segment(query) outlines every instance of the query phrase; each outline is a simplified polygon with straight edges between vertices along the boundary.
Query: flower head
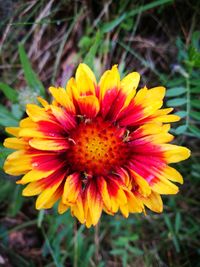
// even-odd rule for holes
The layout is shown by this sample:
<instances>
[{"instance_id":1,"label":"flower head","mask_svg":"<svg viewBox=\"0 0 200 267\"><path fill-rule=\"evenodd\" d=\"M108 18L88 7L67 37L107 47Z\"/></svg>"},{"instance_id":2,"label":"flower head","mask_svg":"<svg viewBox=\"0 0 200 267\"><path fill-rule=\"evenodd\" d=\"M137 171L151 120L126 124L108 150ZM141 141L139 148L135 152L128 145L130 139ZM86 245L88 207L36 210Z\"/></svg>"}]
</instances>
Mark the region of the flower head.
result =
<instances>
[{"instance_id":1,"label":"flower head","mask_svg":"<svg viewBox=\"0 0 200 267\"><path fill-rule=\"evenodd\" d=\"M12 175L25 175L16 183L21 184L28 184L23 191L24 196L38 195L36 205L37 209L49 209L59 200L58 213L64 213L68 208L81 223L85 223L87 227L97 224L103 210L108 214L113 215L120 210L126 218L131 213L139 213L145 211L145 206L156 212L161 212L163 208L160 194L174 194L178 193L178 187L173 182L184 183L181 174L168 164L181 161L189 157L190 152L186 147L168 144L174 138L169 132L170 122L179 121L179 116L169 114L172 108L162 109L165 87L156 87L151 89L143 88L136 93L136 89L139 83L140 75L136 72L131 73L121 80L117 66L113 66L111 70L105 71L98 84L93 73L87 65L81 63L76 72L75 78L69 80L66 89L52 87L48 88L54 99L50 104L41 98L37 98L42 105L28 104L26 110L28 117L21 120L19 127L14 127L7 128L7 132L15 136L5 140L4 145L9 148L18 150L8 156L4 166L5 171Z\"/></svg>"}]
</instances>

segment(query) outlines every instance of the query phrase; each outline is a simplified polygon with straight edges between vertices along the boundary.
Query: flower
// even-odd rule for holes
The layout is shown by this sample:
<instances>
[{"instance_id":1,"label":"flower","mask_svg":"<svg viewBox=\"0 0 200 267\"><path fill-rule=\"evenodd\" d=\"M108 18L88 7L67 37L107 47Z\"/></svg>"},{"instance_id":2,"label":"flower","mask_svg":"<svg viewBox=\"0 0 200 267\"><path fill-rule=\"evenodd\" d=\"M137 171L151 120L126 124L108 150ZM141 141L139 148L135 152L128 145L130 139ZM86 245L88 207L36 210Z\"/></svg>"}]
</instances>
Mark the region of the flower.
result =
<instances>
[{"instance_id":1,"label":"flower","mask_svg":"<svg viewBox=\"0 0 200 267\"><path fill-rule=\"evenodd\" d=\"M189 157L190 152L187 148L168 143L173 140L173 136L168 132L170 128L169 122L179 121L179 117L171 114L172 108L161 109L166 88L160 86L151 89L143 88L136 93L136 89L139 83L140 75L136 72L131 73L121 80L117 66L113 66L111 70L105 71L98 84L92 70L86 64L79 64L75 77L70 79L65 89L61 88L50 87L49 90L53 97L51 104L39 97L40 106L33 104L28 104L26 110L28 117L21 120L19 127L6 128L7 132L15 136L5 140L4 146L17 150L8 156L4 165L5 172L12 175L25 175L16 183L24 185L28 183L23 192L24 197L38 195L36 203L36 209L49 209L59 200L58 212L62 214L68 209L81 223L85 223L87 227L97 224L103 210L108 214L113 215L120 210L124 217L128 217L129 213L138 213L145 212L145 206L155 212L162 212L163 208L160 194L174 194L178 193L178 187L173 182L183 183L183 179L180 173L168 164L184 160Z\"/></svg>"}]
</instances>

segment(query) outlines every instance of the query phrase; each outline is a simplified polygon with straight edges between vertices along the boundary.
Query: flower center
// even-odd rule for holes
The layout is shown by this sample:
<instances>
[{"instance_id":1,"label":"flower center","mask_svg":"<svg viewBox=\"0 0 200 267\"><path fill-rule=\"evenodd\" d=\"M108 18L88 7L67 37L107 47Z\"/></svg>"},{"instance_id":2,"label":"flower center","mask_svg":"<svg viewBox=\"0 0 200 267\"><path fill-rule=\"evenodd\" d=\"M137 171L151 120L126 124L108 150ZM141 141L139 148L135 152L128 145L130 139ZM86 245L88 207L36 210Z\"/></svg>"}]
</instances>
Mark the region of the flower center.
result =
<instances>
[{"instance_id":1,"label":"flower center","mask_svg":"<svg viewBox=\"0 0 200 267\"><path fill-rule=\"evenodd\" d=\"M72 171L80 171L85 172L92 175L104 175L112 172L115 168L125 164L128 160L129 152L128 145L123 142L123 138L124 130L119 129L111 124L112 123L102 121L101 118L97 118L95 122L85 123L81 123L76 130L70 133L70 138L73 142L71 147L68 153L67 158L69 164Z\"/></svg>"}]
</instances>

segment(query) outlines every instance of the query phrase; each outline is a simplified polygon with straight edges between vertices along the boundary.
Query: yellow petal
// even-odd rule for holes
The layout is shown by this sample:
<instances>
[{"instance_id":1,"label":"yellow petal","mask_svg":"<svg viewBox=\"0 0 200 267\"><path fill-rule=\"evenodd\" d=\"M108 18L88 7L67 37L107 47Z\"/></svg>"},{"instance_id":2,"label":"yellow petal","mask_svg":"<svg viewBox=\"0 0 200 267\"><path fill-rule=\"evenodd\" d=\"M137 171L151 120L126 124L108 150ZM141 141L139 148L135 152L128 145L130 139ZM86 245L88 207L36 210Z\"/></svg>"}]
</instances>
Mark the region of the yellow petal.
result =
<instances>
[{"instance_id":1,"label":"yellow petal","mask_svg":"<svg viewBox=\"0 0 200 267\"><path fill-rule=\"evenodd\" d=\"M25 141L21 139L15 138L6 138L4 141L3 145L8 148L15 149L24 149L26 147L28 143Z\"/></svg>"},{"instance_id":2,"label":"yellow petal","mask_svg":"<svg viewBox=\"0 0 200 267\"><path fill-rule=\"evenodd\" d=\"M134 99L134 103L135 105L139 105L142 104L147 94L148 89L145 87L141 89L137 92L137 93Z\"/></svg>"},{"instance_id":3,"label":"yellow petal","mask_svg":"<svg viewBox=\"0 0 200 267\"><path fill-rule=\"evenodd\" d=\"M163 211L163 203L160 195L153 191L152 191L150 195L147 197L141 197L142 200L145 205L146 206L151 210L155 212L158 212L159 213Z\"/></svg>"},{"instance_id":4,"label":"yellow petal","mask_svg":"<svg viewBox=\"0 0 200 267\"><path fill-rule=\"evenodd\" d=\"M180 117L176 115L173 114L167 115L168 114L174 109L172 108L167 108L163 109L160 109L156 111L153 115L154 118L152 120L154 121L166 123L167 122L175 122L180 120Z\"/></svg>"},{"instance_id":5,"label":"yellow petal","mask_svg":"<svg viewBox=\"0 0 200 267\"><path fill-rule=\"evenodd\" d=\"M46 177L53 173L56 170L51 170L47 172L46 171L32 170L30 171L22 177L22 179L17 181L16 183L19 184L25 184L27 183L36 181Z\"/></svg>"},{"instance_id":6,"label":"yellow petal","mask_svg":"<svg viewBox=\"0 0 200 267\"><path fill-rule=\"evenodd\" d=\"M129 210L128 203L124 204L126 205L120 205L120 210L124 217L127 218L128 218L129 214Z\"/></svg>"},{"instance_id":7,"label":"yellow petal","mask_svg":"<svg viewBox=\"0 0 200 267\"><path fill-rule=\"evenodd\" d=\"M83 203L81 195L79 195L77 199L76 203L71 206L71 211L72 215L76 217L80 222L81 223L83 224L85 221L85 217L84 212Z\"/></svg>"},{"instance_id":8,"label":"yellow petal","mask_svg":"<svg viewBox=\"0 0 200 267\"><path fill-rule=\"evenodd\" d=\"M138 190L141 195L146 196L150 195L151 191L151 189L147 181L135 172L133 171L131 171L131 173L133 176L133 178L135 182L139 187Z\"/></svg>"},{"instance_id":9,"label":"yellow petal","mask_svg":"<svg viewBox=\"0 0 200 267\"><path fill-rule=\"evenodd\" d=\"M118 212L119 208L119 201L117 201L117 196L116 198L112 196L110 196L111 206L111 210L108 211L111 212L113 214L117 212ZM126 203L127 202L123 203L126 204Z\"/></svg>"},{"instance_id":10,"label":"yellow petal","mask_svg":"<svg viewBox=\"0 0 200 267\"><path fill-rule=\"evenodd\" d=\"M43 133L36 129L32 128L22 128L19 133L19 136L22 137L29 137L44 138L49 138L47 137L49 136L45 136L44 133ZM52 137L48 137L50 138L52 138Z\"/></svg>"},{"instance_id":11,"label":"yellow petal","mask_svg":"<svg viewBox=\"0 0 200 267\"><path fill-rule=\"evenodd\" d=\"M75 203L79 194L81 191L81 183L80 178L78 173L75 173L68 176L65 182L63 195L62 200L63 203L68 205L72 203Z\"/></svg>"},{"instance_id":12,"label":"yellow petal","mask_svg":"<svg viewBox=\"0 0 200 267\"><path fill-rule=\"evenodd\" d=\"M84 63L80 63L82 64L79 64L80 70L84 72L93 83L96 84L97 82L96 83L96 78L93 72L89 67L89 66Z\"/></svg>"},{"instance_id":13,"label":"yellow petal","mask_svg":"<svg viewBox=\"0 0 200 267\"><path fill-rule=\"evenodd\" d=\"M101 196L98 191L96 184L92 182L91 181L87 189L87 199L88 205L90 212L91 220L93 225L96 225L98 222L102 212L103 204L101 197Z\"/></svg>"},{"instance_id":14,"label":"yellow petal","mask_svg":"<svg viewBox=\"0 0 200 267\"><path fill-rule=\"evenodd\" d=\"M123 78L121 82L121 88L122 92L126 95L126 99L123 107L127 107L130 103L136 92L136 87L137 89L140 79L140 74L136 72L132 72Z\"/></svg>"},{"instance_id":15,"label":"yellow petal","mask_svg":"<svg viewBox=\"0 0 200 267\"><path fill-rule=\"evenodd\" d=\"M165 109L161 109L157 111L156 112L156 116L159 116L168 114L172 112L173 110L173 108L163 108Z\"/></svg>"},{"instance_id":16,"label":"yellow petal","mask_svg":"<svg viewBox=\"0 0 200 267\"><path fill-rule=\"evenodd\" d=\"M27 173L28 171L32 169L31 157L30 155L26 155L24 151L20 150L14 152L8 156L4 164L4 171L9 174L18 176L19 175Z\"/></svg>"},{"instance_id":17,"label":"yellow petal","mask_svg":"<svg viewBox=\"0 0 200 267\"><path fill-rule=\"evenodd\" d=\"M152 101L159 99L163 99L165 95L166 90L167 89L161 86L158 87L155 87L148 90L147 94L147 98L151 98L151 102Z\"/></svg>"},{"instance_id":18,"label":"yellow petal","mask_svg":"<svg viewBox=\"0 0 200 267\"><path fill-rule=\"evenodd\" d=\"M105 94L109 92L109 90L115 89L113 88L119 89L120 85L120 77L119 72L117 66L118 65L114 65L111 70L106 71L102 76L99 83L100 91L100 100L101 102L105 95Z\"/></svg>"},{"instance_id":19,"label":"yellow petal","mask_svg":"<svg viewBox=\"0 0 200 267\"><path fill-rule=\"evenodd\" d=\"M141 213L143 210L144 209L143 206L142 201L141 203L140 199L136 198L136 196L132 195L134 194L130 192L126 192L128 203L129 212L134 213Z\"/></svg>"},{"instance_id":20,"label":"yellow petal","mask_svg":"<svg viewBox=\"0 0 200 267\"><path fill-rule=\"evenodd\" d=\"M177 194L179 190L177 186L169 181L169 180L161 176L158 178L154 179L153 184L151 184L151 186L152 190L159 194Z\"/></svg>"},{"instance_id":21,"label":"yellow petal","mask_svg":"<svg viewBox=\"0 0 200 267\"><path fill-rule=\"evenodd\" d=\"M165 123L172 122L176 122L180 120L181 118L179 116L172 114L168 115L165 115L157 117L154 119L157 121Z\"/></svg>"},{"instance_id":22,"label":"yellow petal","mask_svg":"<svg viewBox=\"0 0 200 267\"><path fill-rule=\"evenodd\" d=\"M87 214L87 216L85 220L85 224L87 228L89 228L93 225L92 218L90 212L90 210Z\"/></svg>"},{"instance_id":23,"label":"yellow petal","mask_svg":"<svg viewBox=\"0 0 200 267\"><path fill-rule=\"evenodd\" d=\"M151 135L149 136L141 139L144 141L156 144L161 144L171 142L174 138L174 136L168 133L163 133L159 134Z\"/></svg>"},{"instance_id":24,"label":"yellow petal","mask_svg":"<svg viewBox=\"0 0 200 267\"><path fill-rule=\"evenodd\" d=\"M5 130L6 132L14 136L18 137L18 135L20 128L18 127L6 127Z\"/></svg>"},{"instance_id":25,"label":"yellow petal","mask_svg":"<svg viewBox=\"0 0 200 267\"><path fill-rule=\"evenodd\" d=\"M34 104L27 104L26 109L27 114L28 114L32 121L36 122L41 121L43 121L50 120L50 116L49 115L45 110L45 109Z\"/></svg>"},{"instance_id":26,"label":"yellow petal","mask_svg":"<svg viewBox=\"0 0 200 267\"><path fill-rule=\"evenodd\" d=\"M126 92L127 95L131 94L133 91L136 92L136 87L137 89L140 79L140 74L137 72L133 72L124 77L121 81L121 87L124 92Z\"/></svg>"},{"instance_id":27,"label":"yellow petal","mask_svg":"<svg viewBox=\"0 0 200 267\"><path fill-rule=\"evenodd\" d=\"M67 109L67 111L72 112L70 113L75 113L75 109L74 105L69 96L64 88L58 87L60 88L50 87L49 90L52 95L59 104Z\"/></svg>"},{"instance_id":28,"label":"yellow petal","mask_svg":"<svg viewBox=\"0 0 200 267\"><path fill-rule=\"evenodd\" d=\"M64 139L58 139L53 140L43 139L34 138L29 141L30 146L37 149L47 151L55 151L66 150L70 147L69 146L68 142Z\"/></svg>"},{"instance_id":29,"label":"yellow petal","mask_svg":"<svg viewBox=\"0 0 200 267\"><path fill-rule=\"evenodd\" d=\"M96 79L93 73L89 67L85 64L81 63L83 64L79 64L79 65L76 72L75 78L78 90L80 96L93 95L95 95L95 91Z\"/></svg>"},{"instance_id":30,"label":"yellow petal","mask_svg":"<svg viewBox=\"0 0 200 267\"><path fill-rule=\"evenodd\" d=\"M142 105L144 109L143 110L144 116L148 116L154 114L163 104L163 98L165 94L165 88L163 87L156 87L148 90L145 86L143 89L139 90L137 94L134 99L134 104L137 105Z\"/></svg>"},{"instance_id":31,"label":"yellow petal","mask_svg":"<svg viewBox=\"0 0 200 267\"><path fill-rule=\"evenodd\" d=\"M43 204L42 208L44 209L48 209L52 208L55 203L59 200L62 194L62 188L60 185L57 189L48 200L44 203Z\"/></svg>"},{"instance_id":32,"label":"yellow petal","mask_svg":"<svg viewBox=\"0 0 200 267\"><path fill-rule=\"evenodd\" d=\"M161 175L162 175L166 178L174 182L179 182L177 183L183 184L183 178L181 174L175 169L169 166L166 166L163 171Z\"/></svg>"},{"instance_id":33,"label":"yellow petal","mask_svg":"<svg viewBox=\"0 0 200 267\"><path fill-rule=\"evenodd\" d=\"M61 184L62 180L59 181L59 182L52 186L44 190L39 196L36 201L36 209L40 209L45 208L46 205L50 206L50 202L53 205L58 199L59 197L56 195L54 196L55 193L60 184Z\"/></svg>"},{"instance_id":34,"label":"yellow petal","mask_svg":"<svg viewBox=\"0 0 200 267\"><path fill-rule=\"evenodd\" d=\"M170 124L161 125L163 124L159 122L155 123L156 122L150 122L152 123L148 123L141 126L131 134L131 140L134 140L145 136L154 135L162 133L167 133L170 129Z\"/></svg>"},{"instance_id":35,"label":"yellow petal","mask_svg":"<svg viewBox=\"0 0 200 267\"><path fill-rule=\"evenodd\" d=\"M33 182L29 184L28 184L22 192L22 195L25 196L32 196L40 194L43 190L43 186L37 182Z\"/></svg>"},{"instance_id":36,"label":"yellow petal","mask_svg":"<svg viewBox=\"0 0 200 267\"><path fill-rule=\"evenodd\" d=\"M67 83L66 88L66 92L70 99L72 100L76 99L75 100L80 96L77 86L75 79L72 77Z\"/></svg>"},{"instance_id":37,"label":"yellow petal","mask_svg":"<svg viewBox=\"0 0 200 267\"><path fill-rule=\"evenodd\" d=\"M62 214L68 210L69 206L63 203L61 199L58 206L58 213L61 214Z\"/></svg>"},{"instance_id":38,"label":"yellow petal","mask_svg":"<svg viewBox=\"0 0 200 267\"><path fill-rule=\"evenodd\" d=\"M107 184L104 178L103 177L99 177L97 180L99 191L100 193L105 206L106 206L107 210L111 210L111 201L110 196L108 192Z\"/></svg>"},{"instance_id":39,"label":"yellow petal","mask_svg":"<svg viewBox=\"0 0 200 267\"><path fill-rule=\"evenodd\" d=\"M49 104L46 100L41 97L38 96L37 99L44 108L49 106Z\"/></svg>"},{"instance_id":40,"label":"yellow petal","mask_svg":"<svg viewBox=\"0 0 200 267\"><path fill-rule=\"evenodd\" d=\"M125 193L124 190L123 190L120 188L119 187L117 194L116 201L117 201L119 205L123 205L127 204L127 198Z\"/></svg>"},{"instance_id":41,"label":"yellow petal","mask_svg":"<svg viewBox=\"0 0 200 267\"><path fill-rule=\"evenodd\" d=\"M20 121L20 127L23 128L36 128L37 127L37 123L36 123L31 120L32 119L28 117L23 119Z\"/></svg>"},{"instance_id":42,"label":"yellow petal","mask_svg":"<svg viewBox=\"0 0 200 267\"><path fill-rule=\"evenodd\" d=\"M79 97L77 100L80 110L82 115L84 115L88 118L92 118L96 117L100 109L99 101L97 97L92 95L87 96Z\"/></svg>"},{"instance_id":43,"label":"yellow petal","mask_svg":"<svg viewBox=\"0 0 200 267\"><path fill-rule=\"evenodd\" d=\"M186 159L189 158L191 153L190 150L185 147L169 144L165 144L161 146L162 151L164 151L164 154L166 159L168 163L173 163L181 161Z\"/></svg>"}]
</instances>

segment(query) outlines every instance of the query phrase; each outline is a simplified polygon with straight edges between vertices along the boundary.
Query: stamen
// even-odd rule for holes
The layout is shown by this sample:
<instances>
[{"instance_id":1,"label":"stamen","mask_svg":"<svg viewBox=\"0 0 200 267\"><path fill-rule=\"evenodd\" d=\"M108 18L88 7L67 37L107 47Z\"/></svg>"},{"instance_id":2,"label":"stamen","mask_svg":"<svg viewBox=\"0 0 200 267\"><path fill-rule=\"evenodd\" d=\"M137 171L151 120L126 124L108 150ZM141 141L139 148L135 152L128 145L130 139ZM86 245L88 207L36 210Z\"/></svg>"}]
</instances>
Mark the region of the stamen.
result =
<instances>
[{"instance_id":1,"label":"stamen","mask_svg":"<svg viewBox=\"0 0 200 267\"><path fill-rule=\"evenodd\" d=\"M92 173L92 175L104 175L112 172L113 167L120 166L124 165L128 159L129 152L129 148L127 144L123 141L123 137L121 135L121 130L107 122L103 121L99 118L97 118L96 121L84 123L80 123L76 131L70 133L69 139L74 141L69 151L67 157L69 160L70 168L74 171L80 171L88 173Z\"/></svg>"}]
</instances>

